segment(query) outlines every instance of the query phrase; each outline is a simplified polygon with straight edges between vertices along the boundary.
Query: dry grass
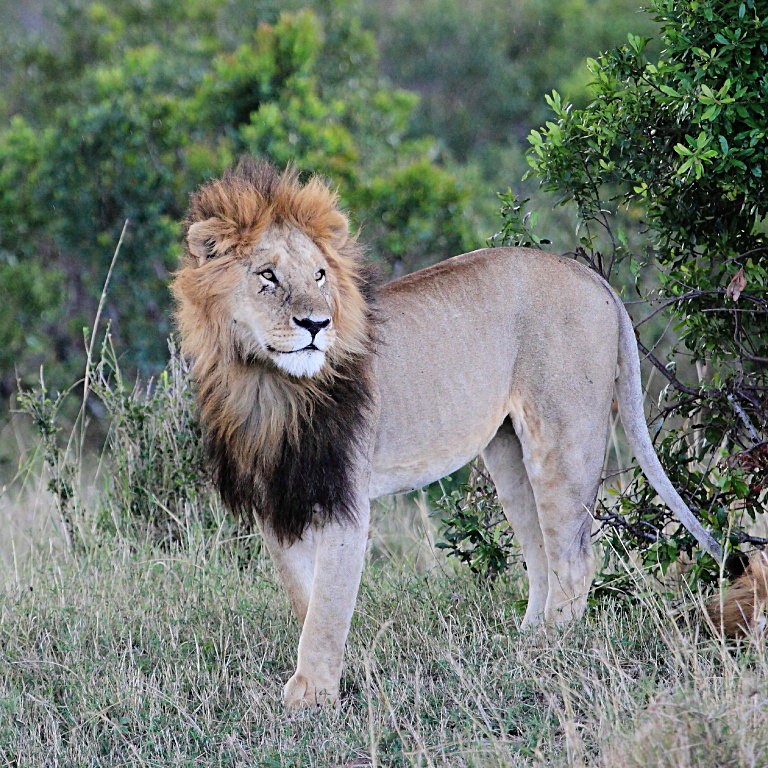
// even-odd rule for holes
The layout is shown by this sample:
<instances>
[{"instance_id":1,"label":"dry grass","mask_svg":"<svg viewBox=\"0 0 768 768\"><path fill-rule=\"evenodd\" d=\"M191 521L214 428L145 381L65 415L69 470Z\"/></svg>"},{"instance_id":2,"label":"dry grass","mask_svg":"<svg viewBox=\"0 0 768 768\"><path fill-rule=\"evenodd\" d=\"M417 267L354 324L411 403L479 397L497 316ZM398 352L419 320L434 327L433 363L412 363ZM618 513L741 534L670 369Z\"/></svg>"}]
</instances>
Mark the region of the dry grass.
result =
<instances>
[{"instance_id":1,"label":"dry grass","mask_svg":"<svg viewBox=\"0 0 768 768\"><path fill-rule=\"evenodd\" d=\"M0 589L17 582L21 578L20 571L27 563L33 551L60 549L62 542L60 528L51 507L44 481L38 478L33 481L21 492L0 483L0 565Z\"/></svg>"},{"instance_id":2,"label":"dry grass","mask_svg":"<svg viewBox=\"0 0 768 768\"><path fill-rule=\"evenodd\" d=\"M585 622L545 635L519 634L515 604L521 574L491 589L451 570L441 558L417 568L387 554L398 547L379 544L365 576L350 640L341 709L285 714L280 703L281 687L291 673L298 633L270 564L260 556L245 558L224 518L216 531L191 528L172 551L120 538L98 540L76 559L55 547L33 548L25 564L5 571L7 587L0 599L0 766L158 766L582 766L768 766L768 658L764 645L747 642L731 648L710 637L693 611L682 612L659 597L646 597L632 608L615 604L594 610Z\"/></svg>"}]
</instances>

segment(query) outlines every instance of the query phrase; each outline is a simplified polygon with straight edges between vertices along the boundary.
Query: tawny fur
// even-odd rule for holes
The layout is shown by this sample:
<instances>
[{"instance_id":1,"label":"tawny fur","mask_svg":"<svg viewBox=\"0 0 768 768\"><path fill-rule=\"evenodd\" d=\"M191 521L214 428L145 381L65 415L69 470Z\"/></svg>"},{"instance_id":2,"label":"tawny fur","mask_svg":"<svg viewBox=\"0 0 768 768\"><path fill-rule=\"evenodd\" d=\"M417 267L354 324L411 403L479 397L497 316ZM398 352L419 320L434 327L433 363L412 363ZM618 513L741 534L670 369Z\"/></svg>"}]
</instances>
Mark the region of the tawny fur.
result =
<instances>
[{"instance_id":1,"label":"tawny fur","mask_svg":"<svg viewBox=\"0 0 768 768\"><path fill-rule=\"evenodd\" d=\"M731 585L727 587L722 597L711 601L707 605L707 610L715 627L729 637L743 637L756 632L765 632L768 627L768 553L760 552L752 557L746 571Z\"/></svg>"}]
</instances>

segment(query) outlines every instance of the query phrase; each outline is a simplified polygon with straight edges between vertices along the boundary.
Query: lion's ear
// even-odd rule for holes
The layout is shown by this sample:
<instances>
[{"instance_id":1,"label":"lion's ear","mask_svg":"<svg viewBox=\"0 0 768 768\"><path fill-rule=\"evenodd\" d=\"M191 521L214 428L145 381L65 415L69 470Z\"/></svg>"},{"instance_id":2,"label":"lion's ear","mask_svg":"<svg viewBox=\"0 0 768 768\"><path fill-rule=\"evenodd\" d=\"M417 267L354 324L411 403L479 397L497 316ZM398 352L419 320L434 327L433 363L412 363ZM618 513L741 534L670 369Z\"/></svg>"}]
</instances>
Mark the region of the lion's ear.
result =
<instances>
[{"instance_id":1,"label":"lion's ear","mask_svg":"<svg viewBox=\"0 0 768 768\"><path fill-rule=\"evenodd\" d=\"M208 260L216 256L220 237L218 220L213 218L202 221L197 221L190 225L187 235L187 243L190 253L196 260L198 265L202 265Z\"/></svg>"},{"instance_id":2,"label":"lion's ear","mask_svg":"<svg viewBox=\"0 0 768 768\"><path fill-rule=\"evenodd\" d=\"M333 209L327 216L326 222L333 243L337 246L341 246L349 239L349 222L347 216L337 209Z\"/></svg>"}]
</instances>

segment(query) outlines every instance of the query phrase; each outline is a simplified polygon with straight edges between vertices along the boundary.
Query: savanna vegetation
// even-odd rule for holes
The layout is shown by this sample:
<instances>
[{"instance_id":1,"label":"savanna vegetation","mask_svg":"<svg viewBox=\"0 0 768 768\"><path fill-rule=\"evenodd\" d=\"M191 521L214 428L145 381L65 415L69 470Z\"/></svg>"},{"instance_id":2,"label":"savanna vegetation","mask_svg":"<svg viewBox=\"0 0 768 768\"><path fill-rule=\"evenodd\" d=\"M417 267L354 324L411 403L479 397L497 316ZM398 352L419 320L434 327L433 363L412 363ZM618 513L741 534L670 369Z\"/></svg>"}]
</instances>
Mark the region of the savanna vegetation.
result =
<instances>
[{"instance_id":1,"label":"savanna vegetation","mask_svg":"<svg viewBox=\"0 0 768 768\"><path fill-rule=\"evenodd\" d=\"M179 256L179 226L190 190L204 179L218 174L241 153L250 152L328 176L336 185L386 277L482 244L497 226L496 190L521 180L524 135L547 110L541 95L555 85L583 98L584 84L567 85L585 56L621 39L635 20L647 32L652 26L631 3L520 3L511 13L503 2L390 4L344 0L340 2L247 3L230 0L176 4L168 2L41 2L25 4L3 3L0 88L0 262L5 293L0 364L3 396L6 403L18 376L35 379L41 361L56 386L68 384L83 368L82 328L91 324L111 256L126 218L130 221L104 309L126 369L153 375L165 365L170 303L165 283ZM608 8L616 30L605 22Z\"/></svg>"},{"instance_id":2,"label":"savanna vegetation","mask_svg":"<svg viewBox=\"0 0 768 768\"><path fill-rule=\"evenodd\" d=\"M647 596L628 609L611 602L568 630L541 637L516 632L517 616L510 596L521 586L515 578L493 587L432 565L424 571L387 558L374 561L366 571L350 636L341 708L286 714L280 702L281 688L293 664L298 631L269 563L232 545L230 524L220 519L214 536L195 525L185 530L183 545L170 551L114 540L73 562L37 563L32 577L4 595L0 623L0 759L4 765L305 767L442 766L566 768L571 766L695 768L764 767L768 758L768 660L763 642L734 651L716 640L699 624L697 599L688 597L689 614L665 598ZM637 594L648 586L635 570Z\"/></svg>"},{"instance_id":3,"label":"savanna vegetation","mask_svg":"<svg viewBox=\"0 0 768 768\"><path fill-rule=\"evenodd\" d=\"M653 0L644 14L632 0L365 1L120 0L42 0L0 3L0 462L0 582L0 759L4 765L434 765L759 766L768 764L768 670L764 638L730 645L706 626L701 604L723 573L670 518L626 457L617 425L597 514L603 560L587 622L544 638L517 633L525 580L518 555L479 467L406 504L399 500L377 509L371 557L352 630L341 710L285 715L278 703L299 633L257 537L229 519L210 490L186 369L172 342L167 280L179 257L181 222L190 190L247 151L332 178L384 277L395 276L491 240L570 252L612 280L635 319L650 380L648 406L662 460L690 506L739 554L768 543L762 517L768 492L768 290L765 177L768 15L758 0Z\"/></svg>"}]
</instances>

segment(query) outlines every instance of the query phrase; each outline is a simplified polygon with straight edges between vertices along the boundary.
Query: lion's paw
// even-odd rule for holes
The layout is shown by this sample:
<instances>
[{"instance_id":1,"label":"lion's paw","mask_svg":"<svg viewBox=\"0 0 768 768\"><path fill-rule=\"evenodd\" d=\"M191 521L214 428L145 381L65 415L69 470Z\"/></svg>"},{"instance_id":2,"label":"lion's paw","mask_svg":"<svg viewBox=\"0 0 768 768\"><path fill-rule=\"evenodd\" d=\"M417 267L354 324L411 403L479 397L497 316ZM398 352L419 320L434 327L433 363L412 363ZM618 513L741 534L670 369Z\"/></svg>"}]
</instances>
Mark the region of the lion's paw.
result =
<instances>
[{"instance_id":1,"label":"lion's paw","mask_svg":"<svg viewBox=\"0 0 768 768\"><path fill-rule=\"evenodd\" d=\"M322 685L310 679L306 675L296 672L289 680L285 686L283 694L284 703L287 709L295 709L303 707L317 707L336 704L338 700L338 687Z\"/></svg>"}]
</instances>

